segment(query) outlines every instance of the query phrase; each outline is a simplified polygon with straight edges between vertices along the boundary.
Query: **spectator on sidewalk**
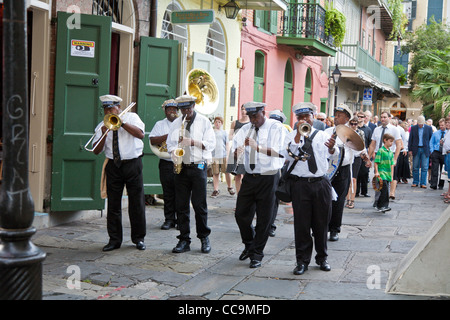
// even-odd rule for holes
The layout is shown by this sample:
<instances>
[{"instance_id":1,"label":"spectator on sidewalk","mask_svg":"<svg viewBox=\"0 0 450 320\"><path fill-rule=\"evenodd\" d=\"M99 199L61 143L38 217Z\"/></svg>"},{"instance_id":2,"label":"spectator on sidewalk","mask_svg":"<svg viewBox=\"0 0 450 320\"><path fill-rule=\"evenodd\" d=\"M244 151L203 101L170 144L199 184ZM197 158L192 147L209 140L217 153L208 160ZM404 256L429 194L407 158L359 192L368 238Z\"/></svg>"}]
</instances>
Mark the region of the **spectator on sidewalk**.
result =
<instances>
[{"instance_id":1,"label":"spectator on sidewalk","mask_svg":"<svg viewBox=\"0 0 450 320\"><path fill-rule=\"evenodd\" d=\"M426 188L428 165L429 167L429 161L430 151L429 144L432 134L432 128L425 124L425 119L423 116L419 116L417 120L417 125L413 125L411 128L409 141L408 146L409 154L413 155L413 182L411 187L418 187L420 183L420 188Z\"/></svg>"},{"instance_id":2,"label":"spectator on sidewalk","mask_svg":"<svg viewBox=\"0 0 450 320\"><path fill-rule=\"evenodd\" d=\"M444 181L441 177L441 172L443 168L445 160L445 156L443 153L443 142L446 131L445 119L439 119L439 130L435 131L432 136L430 140L430 150L431 170L430 189L436 190L439 186L439 190L442 190L444 185Z\"/></svg>"},{"instance_id":3,"label":"spectator on sidewalk","mask_svg":"<svg viewBox=\"0 0 450 320\"><path fill-rule=\"evenodd\" d=\"M222 129L223 123L223 118L219 116L214 118L214 131L216 140L216 144L215 148L212 153L212 161L211 166L213 177L213 192L211 195L212 198L216 198L219 194L219 177L220 173L224 173L227 185L227 189L230 195L234 195L235 191L231 184L231 174L226 172L227 165L228 135L225 130Z\"/></svg>"},{"instance_id":4,"label":"spectator on sidewalk","mask_svg":"<svg viewBox=\"0 0 450 320\"><path fill-rule=\"evenodd\" d=\"M392 181L394 168L394 155L390 148L394 141L394 137L389 134L384 134L382 139L383 141L383 145L377 152L374 162L374 173L375 177L380 177L383 183L378 200L376 200L376 207L378 211L384 213L391 210L389 206L389 193L390 181Z\"/></svg>"}]
</instances>

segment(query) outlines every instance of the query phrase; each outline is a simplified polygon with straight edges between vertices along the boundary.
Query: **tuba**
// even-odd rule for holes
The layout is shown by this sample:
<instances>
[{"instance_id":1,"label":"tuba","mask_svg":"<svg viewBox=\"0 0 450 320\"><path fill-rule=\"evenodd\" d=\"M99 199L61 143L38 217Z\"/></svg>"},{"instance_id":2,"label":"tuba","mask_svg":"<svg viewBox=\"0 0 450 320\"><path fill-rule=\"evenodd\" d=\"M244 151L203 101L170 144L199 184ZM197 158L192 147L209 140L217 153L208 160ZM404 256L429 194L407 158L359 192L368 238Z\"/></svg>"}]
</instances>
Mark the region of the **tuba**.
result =
<instances>
[{"instance_id":1,"label":"tuba","mask_svg":"<svg viewBox=\"0 0 450 320\"><path fill-rule=\"evenodd\" d=\"M197 68L191 70L188 74L186 80L186 92L187 94L196 98L195 110L202 114L207 115L211 114L217 109L219 102L219 93L217 85L214 79L207 71L202 69Z\"/></svg>"}]
</instances>

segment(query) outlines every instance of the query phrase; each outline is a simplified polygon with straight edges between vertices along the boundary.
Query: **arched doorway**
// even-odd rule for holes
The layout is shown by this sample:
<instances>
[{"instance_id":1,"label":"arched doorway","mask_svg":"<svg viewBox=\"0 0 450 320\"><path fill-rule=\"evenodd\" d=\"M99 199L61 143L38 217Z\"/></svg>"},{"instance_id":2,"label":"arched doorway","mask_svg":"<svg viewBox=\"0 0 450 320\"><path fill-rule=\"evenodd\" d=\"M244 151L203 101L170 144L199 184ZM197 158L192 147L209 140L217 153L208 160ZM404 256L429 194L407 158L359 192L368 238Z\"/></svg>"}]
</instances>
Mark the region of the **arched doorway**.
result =
<instances>
[{"instance_id":1,"label":"arched doorway","mask_svg":"<svg viewBox=\"0 0 450 320\"><path fill-rule=\"evenodd\" d=\"M284 81L283 102L283 113L286 115L287 121L286 123L289 124L291 123L291 110L293 91L293 71L292 64L290 60L287 60L285 68Z\"/></svg>"}]
</instances>

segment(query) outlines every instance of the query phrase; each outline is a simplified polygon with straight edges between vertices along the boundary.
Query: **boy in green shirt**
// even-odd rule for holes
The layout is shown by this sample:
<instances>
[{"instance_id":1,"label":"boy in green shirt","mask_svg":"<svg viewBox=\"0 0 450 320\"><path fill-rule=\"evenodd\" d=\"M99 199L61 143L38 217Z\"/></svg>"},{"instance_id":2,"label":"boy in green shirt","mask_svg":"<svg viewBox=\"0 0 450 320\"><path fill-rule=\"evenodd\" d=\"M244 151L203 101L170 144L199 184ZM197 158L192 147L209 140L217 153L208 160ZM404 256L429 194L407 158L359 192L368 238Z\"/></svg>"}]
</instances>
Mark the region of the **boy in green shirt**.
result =
<instances>
[{"instance_id":1,"label":"boy in green shirt","mask_svg":"<svg viewBox=\"0 0 450 320\"><path fill-rule=\"evenodd\" d=\"M389 206L389 189L390 181L392 181L394 166L394 153L389 149L393 145L394 139L393 135L388 134L384 134L382 138L384 145L377 151L376 156L374 162L374 173L376 177L380 177L383 181L383 186L380 192L380 196L376 202L376 206L378 211L384 213L391 210Z\"/></svg>"}]
</instances>

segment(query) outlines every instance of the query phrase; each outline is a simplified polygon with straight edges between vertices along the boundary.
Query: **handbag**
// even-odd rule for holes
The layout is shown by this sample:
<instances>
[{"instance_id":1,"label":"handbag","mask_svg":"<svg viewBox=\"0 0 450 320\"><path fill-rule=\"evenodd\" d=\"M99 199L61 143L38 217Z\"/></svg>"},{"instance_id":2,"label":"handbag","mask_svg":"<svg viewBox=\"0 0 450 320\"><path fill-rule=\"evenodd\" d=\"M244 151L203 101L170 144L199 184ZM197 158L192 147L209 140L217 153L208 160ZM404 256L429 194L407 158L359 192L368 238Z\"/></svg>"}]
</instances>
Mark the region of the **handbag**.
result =
<instances>
[{"instance_id":1,"label":"handbag","mask_svg":"<svg viewBox=\"0 0 450 320\"><path fill-rule=\"evenodd\" d=\"M288 170L288 162L285 163L281 170L281 176L279 180L277 188L275 192L277 199L278 199L284 202L291 202L292 200L290 183L289 179L289 175L295 166L298 161L298 159L296 159L292 164Z\"/></svg>"}]
</instances>

